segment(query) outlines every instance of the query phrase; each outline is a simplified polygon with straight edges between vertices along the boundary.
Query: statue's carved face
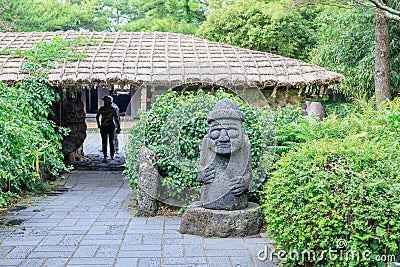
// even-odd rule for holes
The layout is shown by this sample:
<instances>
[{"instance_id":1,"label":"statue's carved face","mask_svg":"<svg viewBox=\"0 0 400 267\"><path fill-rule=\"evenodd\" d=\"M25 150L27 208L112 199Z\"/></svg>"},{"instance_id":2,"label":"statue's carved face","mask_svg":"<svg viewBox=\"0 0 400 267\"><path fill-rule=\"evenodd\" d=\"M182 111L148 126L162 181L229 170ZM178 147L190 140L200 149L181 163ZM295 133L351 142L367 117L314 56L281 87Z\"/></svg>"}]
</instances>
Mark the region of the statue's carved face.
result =
<instances>
[{"instance_id":1,"label":"statue's carved face","mask_svg":"<svg viewBox=\"0 0 400 267\"><path fill-rule=\"evenodd\" d=\"M238 120L225 119L221 120L211 122L211 127L209 131L209 137L213 144L212 149L215 153L225 155L233 153L241 148L244 136L244 131L240 121Z\"/></svg>"}]
</instances>

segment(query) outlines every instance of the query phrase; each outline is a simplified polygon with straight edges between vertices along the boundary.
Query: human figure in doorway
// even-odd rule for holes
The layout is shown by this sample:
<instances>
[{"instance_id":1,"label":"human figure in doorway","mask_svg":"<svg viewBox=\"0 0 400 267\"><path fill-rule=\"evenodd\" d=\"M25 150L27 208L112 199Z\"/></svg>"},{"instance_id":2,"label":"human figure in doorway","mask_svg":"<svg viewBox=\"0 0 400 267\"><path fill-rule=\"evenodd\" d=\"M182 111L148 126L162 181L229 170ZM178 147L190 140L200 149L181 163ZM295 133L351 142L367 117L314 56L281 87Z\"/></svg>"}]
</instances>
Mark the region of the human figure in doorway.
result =
<instances>
[{"instance_id":1,"label":"human figure in doorway","mask_svg":"<svg viewBox=\"0 0 400 267\"><path fill-rule=\"evenodd\" d=\"M118 154L119 152L119 146L118 135L120 130L118 130L119 125L115 124L115 128L113 141L114 145L115 153ZM114 102L112 97L110 96L112 103L112 105L111 106L116 110L118 118L119 123L120 121L120 113L118 105Z\"/></svg>"},{"instance_id":2,"label":"human figure in doorway","mask_svg":"<svg viewBox=\"0 0 400 267\"><path fill-rule=\"evenodd\" d=\"M107 162L107 141L109 142L110 148L110 156L113 161L115 152L113 138L114 140L115 125L117 125L117 130L120 131L120 124L116 110L112 106L112 100L110 96L104 96L102 99L104 104L98 111L96 117L97 124L100 131L102 142L102 149L104 157L102 161L103 163Z\"/></svg>"}]
</instances>

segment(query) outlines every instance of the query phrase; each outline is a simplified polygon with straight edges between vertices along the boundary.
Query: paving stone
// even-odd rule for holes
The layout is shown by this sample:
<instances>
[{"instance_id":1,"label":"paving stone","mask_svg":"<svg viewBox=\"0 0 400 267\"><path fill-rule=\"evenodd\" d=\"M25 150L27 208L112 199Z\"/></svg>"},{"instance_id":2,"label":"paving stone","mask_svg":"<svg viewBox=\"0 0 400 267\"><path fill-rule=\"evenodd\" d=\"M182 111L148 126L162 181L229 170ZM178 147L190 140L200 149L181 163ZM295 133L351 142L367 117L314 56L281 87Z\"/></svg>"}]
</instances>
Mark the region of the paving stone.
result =
<instances>
[{"instance_id":1,"label":"paving stone","mask_svg":"<svg viewBox=\"0 0 400 267\"><path fill-rule=\"evenodd\" d=\"M126 257L130 258L135 257L148 258L152 258L156 257L160 258L161 256L161 250L154 251L150 250L141 251L135 250L137 251L127 250L121 250L119 253L119 257L127 258Z\"/></svg>"},{"instance_id":2,"label":"paving stone","mask_svg":"<svg viewBox=\"0 0 400 267\"><path fill-rule=\"evenodd\" d=\"M164 238L164 242L163 243L165 246L170 245L176 245L183 244L183 240L182 238L178 238L168 239Z\"/></svg>"},{"instance_id":3,"label":"paving stone","mask_svg":"<svg viewBox=\"0 0 400 267\"><path fill-rule=\"evenodd\" d=\"M74 252L76 253L72 256L77 258L81 257L85 258L88 257L94 257L94 256L97 251L99 247L98 245L94 245L88 246L82 245Z\"/></svg>"},{"instance_id":4,"label":"paving stone","mask_svg":"<svg viewBox=\"0 0 400 267\"><path fill-rule=\"evenodd\" d=\"M14 249L14 246L0 246L0 259L5 258L11 251L12 250ZM1 267L1 263L0 265Z\"/></svg>"},{"instance_id":5,"label":"paving stone","mask_svg":"<svg viewBox=\"0 0 400 267\"><path fill-rule=\"evenodd\" d=\"M163 225L155 224L147 224L143 225L137 224L139 225L130 225L129 227L129 231L136 230L145 230L143 231L151 230L149 231L159 230L163 231Z\"/></svg>"},{"instance_id":6,"label":"paving stone","mask_svg":"<svg viewBox=\"0 0 400 267\"><path fill-rule=\"evenodd\" d=\"M106 231L106 234L115 235L121 235L121 236L125 233L126 227L126 225L111 225L110 227L109 225Z\"/></svg>"},{"instance_id":7,"label":"paving stone","mask_svg":"<svg viewBox=\"0 0 400 267\"><path fill-rule=\"evenodd\" d=\"M38 244L41 240L42 239L35 236L9 236L2 241L2 245L5 246L34 246Z\"/></svg>"},{"instance_id":8,"label":"paving stone","mask_svg":"<svg viewBox=\"0 0 400 267\"><path fill-rule=\"evenodd\" d=\"M168 245L163 247L162 256L165 257L183 257L183 249L182 245Z\"/></svg>"},{"instance_id":9,"label":"paving stone","mask_svg":"<svg viewBox=\"0 0 400 267\"><path fill-rule=\"evenodd\" d=\"M119 248L119 246L115 245L101 245L97 251L95 255L96 258L101 257L112 258L116 258L118 254Z\"/></svg>"},{"instance_id":10,"label":"paving stone","mask_svg":"<svg viewBox=\"0 0 400 267\"><path fill-rule=\"evenodd\" d=\"M162 245L160 244L158 245L134 245L129 248L129 250L140 251L150 251L148 250L155 251L161 251L162 249ZM121 250L127 250L126 247L121 247Z\"/></svg>"},{"instance_id":11,"label":"paving stone","mask_svg":"<svg viewBox=\"0 0 400 267\"><path fill-rule=\"evenodd\" d=\"M143 267L157 267L161 266L161 262L160 258L139 258L139 261L138 266Z\"/></svg>"},{"instance_id":12,"label":"paving stone","mask_svg":"<svg viewBox=\"0 0 400 267\"><path fill-rule=\"evenodd\" d=\"M148 218L146 224L156 225L160 225L163 226L164 224L165 219L163 218Z\"/></svg>"},{"instance_id":13,"label":"paving stone","mask_svg":"<svg viewBox=\"0 0 400 267\"><path fill-rule=\"evenodd\" d=\"M159 236L163 236L162 235L164 231L163 229L150 230L146 229L129 229L125 232L132 234L155 234Z\"/></svg>"},{"instance_id":14,"label":"paving stone","mask_svg":"<svg viewBox=\"0 0 400 267\"><path fill-rule=\"evenodd\" d=\"M27 258L34 248L34 246L20 246L18 245L12 249L7 255L6 258L9 259L23 259Z\"/></svg>"},{"instance_id":15,"label":"paving stone","mask_svg":"<svg viewBox=\"0 0 400 267\"><path fill-rule=\"evenodd\" d=\"M39 251L44 252L70 252L75 251L77 247L75 246L66 246L52 245L54 246L46 245L40 245L35 248L35 252Z\"/></svg>"},{"instance_id":16,"label":"paving stone","mask_svg":"<svg viewBox=\"0 0 400 267\"><path fill-rule=\"evenodd\" d=\"M98 226L100 225L96 225L94 226L89 230L88 234L91 235L103 235L107 232L108 226L104 225Z\"/></svg>"},{"instance_id":17,"label":"paving stone","mask_svg":"<svg viewBox=\"0 0 400 267\"><path fill-rule=\"evenodd\" d=\"M167 239L174 239L178 238L179 239L183 239L185 235L182 234L175 230L171 230L171 231L166 230L164 233L164 238ZM200 238L199 238L200 240L202 239Z\"/></svg>"},{"instance_id":18,"label":"paving stone","mask_svg":"<svg viewBox=\"0 0 400 267\"><path fill-rule=\"evenodd\" d=\"M45 259L27 259L23 261L19 266L20 267L41 267L44 263L47 260Z\"/></svg>"},{"instance_id":19,"label":"paving stone","mask_svg":"<svg viewBox=\"0 0 400 267\"><path fill-rule=\"evenodd\" d=\"M206 258L204 257L190 257L172 258L167 258L163 257L162 260L164 266L164 264L167 265L194 265L196 266L198 264L207 264Z\"/></svg>"},{"instance_id":20,"label":"paving stone","mask_svg":"<svg viewBox=\"0 0 400 267\"><path fill-rule=\"evenodd\" d=\"M51 236L53 235L49 235L40 242L41 247L42 246L49 245L57 245L61 243L64 238L64 235L57 235Z\"/></svg>"},{"instance_id":21,"label":"paving stone","mask_svg":"<svg viewBox=\"0 0 400 267\"><path fill-rule=\"evenodd\" d=\"M143 244L162 244L162 236L161 234L147 233L146 235L145 233L143 240Z\"/></svg>"},{"instance_id":22,"label":"paving stone","mask_svg":"<svg viewBox=\"0 0 400 267\"><path fill-rule=\"evenodd\" d=\"M228 257L208 257L207 259L209 267L219 267L223 266L225 267L232 266Z\"/></svg>"},{"instance_id":23,"label":"paving stone","mask_svg":"<svg viewBox=\"0 0 400 267\"><path fill-rule=\"evenodd\" d=\"M55 211L57 212L53 212L50 216L47 217L50 219L64 219L66 217L66 213L63 211Z\"/></svg>"},{"instance_id":24,"label":"paving stone","mask_svg":"<svg viewBox=\"0 0 400 267\"><path fill-rule=\"evenodd\" d=\"M93 265L102 266L112 266L114 263L114 258L82 258L74 257L70 259L68 266L78 265L87 266Z\"/></svg>"},{"instance_id":25,"label":"paving stone","mask_svg":"<svg viewBox=\"0 0 400 267\"><path fill-rule=\"evenodd\" d=\"M64 266L65 266L68 261L69 258L65 258L59 257L61 258L53 258L47 259L43 266L46 267Z\"/></svg>"},{"instance_id":26,"label":"paving stone","mask_svg":"<svg viewBox=\"0 0 400 267\"><path fill-rule=\"evenodd\" d=\"M68 191L60 195L42 198L36 198L27 199L25 203L36 203L24 210L9 213L10 218L25 220L21 227L15 228L4 227L0 229L0 238L3 242L0 246L0 266L130 266L197 266L254 266L271 267L276 265L268 261L261 261L256 258L258 251L263 248L266 241L265 236L261 238L232 238L226 239L204 238L197 236L179 234L178 229L181 221L180 217L163 218L159 217L151 218L132 218L132 210L127 209L128 203L134 203L134 195L129 188L129 181L125 180L119 172L80 171L67 174L68 179L60 181L61 185L71 187Z\"/></svg>"},{"instance_id":27,"label":"paving stone","mask_svg":"<svg viewBox=\"0 0 400 267\"><path fill-rule=\"evenodd\" d=\"M225 249L221 247L220 249L210 250L206 249L206 255L209 257L213 257L224 256L228 257L228 256L247 257L249 257L250 256L249 251L248 251L244 249L239 249L225 250Z\"/></svg>"},{"instance_id":28,"label":"paving stone","mask_svg":"<svg viewBox=\"0 0 400 267\"><path fill-rule=\"evenodd\" d=\"M138 266L138 258L118 258L116 262L115 267L134 267Z\"/></svg>"},{"instance_id":29,"label":"paving stone","mask_svg":"<svg viewBox=\"0 0 400 267\"><path fill-rule=\"evenodd\" d=\"M141 244L143 239L143 235L139 234L130 234L128 233L124 236L122 245L125 246Z\"/></svg>"},{"instance_id":30,"label":"paving stone","mask_svg":"<svg viewBox=\"0 0 400 267\"><path fill-rule=\"evenodd\" d=\"M23 259L14 259L16 258L11 259L7 259L1 258L0 261L0 266L19 266L23 261Z\"/></svg>"},{"instance_id":31,"label":"paving stone","mask_svg":"<svg viewBox=\"0 0 400 267\"><path fill-rule=\"evenodd\" d=\"M117 239L106 239L105 235L104 237L103 235L103 239L86 239L82 240L81 245L85 245L83 246L90 245L119 245L121 242L121 240Z\"/></svg>"},{"instance_id":32,"label":"paving stone","mask_svg":"<svg viewBox=\"0 0 400 267\"><path fill-rule=\"evenodd\" d=\"M252 260L254 261L256 266L259 267L276 267L277 265L273 263L272 262L267 260L265 261L261 261L257 259L252 258L254 259Z\"/></svg>"},{"instance_id":33,"label":"paving stone","mask_svg":"<svg viewBox=\"0 0 400 267\"><path fill-rule=\"evenodd\" d=\"M58 226L73 226L77 225L77 224L79 221L79 219L63 219L59 224ZM82 227L85 225L79 224Z\"/></svg>"},{"instance_id":34,"label":"paving stone","mask_svg":"<svg viewBox=\"0 0 400 267\"><path fill-rule=\"evenodd\" d=\"M205 251L203 246L201 245L184 245L184 255L187 257L205 257Z\"/></svg>"},{"instance_id":35,"label":"paving stone","mask_svg":"<svg viewBox=\"0 0 400 267\"><path fill-rule=\"evenodd\" d=\"M230 260L232 264L232 266L237 267L255 266L255 264L252 260L251 258L247 257L230 257Z\"/></svg>"},{"instance_id":36,"label":"paving stone","mask_svg":"<svg viewBox=\"0 0 400 267\"><path fill-rule=\"evenodd\" d=\"M244 240L240 238L205 238L204 241L206 245L206 246L211 245L216 245L220 247L221 248L228 244L229 244L233 246L235 245L244 247Z\"/></svg>"},{"instance_id":37,"label":"paving stone","mask_svg":"<svg viewBox=\"0 0 400 267\"><path fill-rule=\"evenodd\" d=\"M72 256L73 252L74 251L35 251L30 254L29 253L29 258L37 258L41 259L46 258L53 258L68 257Z\"/></svg>"},{"instance_id":38,"label":"paving stone","mask_svg":"<svg viewBox=\"0 0 400 267\"><path fill-rule=\"evenodd\" d=\"M173 230L178 231L180 229L180 225L178 224L167 224L169 225L165 225L165 229L168 230Z\"/></svg>"},{"instance_id":39,"label":"paving stone","mask_svg":"<svg viewBox=\"0 0 400 267\"><path fill-rule=\"evenodd\" d=\"M84 235L78 234L74 235L68 234L67 235L66 234L60 243L59 243L60 245L73 246L77 246L81 242L84 237Z\"/></svg>"},{"instance_id":40,"label":"paving stone","mask_svg":"<svg viewBox=\"0 0 400 267\"><path fill-rule=\"evenodd\" d=\"M82 225L80 226L87 225L91 225L96 221L93 217L93 219L89 219L83 218L85 219L76 219L78 220L77 225ZM72 220L71 218L70 220Z\"/></svg>"}]
</instances>

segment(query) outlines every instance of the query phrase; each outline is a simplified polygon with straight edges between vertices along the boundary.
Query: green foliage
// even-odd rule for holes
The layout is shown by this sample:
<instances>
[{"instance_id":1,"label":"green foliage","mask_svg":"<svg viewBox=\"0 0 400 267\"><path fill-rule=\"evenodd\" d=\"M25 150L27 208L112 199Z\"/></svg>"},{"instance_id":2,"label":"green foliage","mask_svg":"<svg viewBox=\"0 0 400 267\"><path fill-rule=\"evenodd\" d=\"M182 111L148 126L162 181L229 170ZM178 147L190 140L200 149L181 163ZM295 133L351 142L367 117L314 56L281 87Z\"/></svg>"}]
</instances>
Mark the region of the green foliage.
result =
<instances>
[{"instance_id":1,"label":"green foliage","mask_svg":"<svg viewBox=\"0 0 400 267\"><path fill-rule=\"evenodd\" d=\"M372 10L359 8L355 9L328 8L317 17L315 24L321 25L318 32L318 42L311 54L312 63L328 68L330 70L342 73L346 78L338 90L351 97L358 98L370 97L374 95L374 55L375 51L374 30L374 24L373 22L374 14ZM400 56L398 32L400 27L398 23L394 23L390 24L391 48L391 91L398 91L399 85L399 70L400 66L399 61Z\"/></svg>"},{"instance_id":2,"label":"green foliage","mask_svg":"<svg viewBox=\"0 0 400 267\"><path fill-rule=\"evenodd\" d=\"M327 115L334 115L340 118L343 118L350 114L348 113L356 112L357 110L357 105L351 103L345 102L344 102L323 101L322 102L323 106Z\"/></svg>"},{"instance_id":3,"label":"green foliage","mask_svg":"<svg viewBox=\"0 0 400 267\"><path fill-rule=\"evenodd\" d=\"M47 69L54 69L59 67L63 64L76 61L86 56L86 53L81 51L77 51L77 46L86 46L98 44L98 41L92 40L89 41L81 36L70 40L65 40L58 36L56 36L49 42L43 39L36 43L34 49L24 50L15 50L3 49L0 53L4 55L8 55L12 57L24 57L26 60L20 71L28 73L40 79L47 79Z\"/></svg>"},{"instance_id":4,"label":"green foliage","mask_svg":"<svg viewBox=\"0 0 400 267\"><path fill-rule=\"evenodd\" d=\"M196 34L201 37L212 41L216 41L251 49L279 54L284 56L307 60L309 52L316 42L314 34L315 28L313 23L313 19L318 13L318 11L305 8L298 9L288 12L282 11L277 13L277 9L284 9L281 4L276 4L272 6L272 3L267 4L262 1L252 0L241 0L239 1L229 1L227 4L213 10L209 15Z\"/></svg>"},{"instance_id":5,"label":"green foliage","mask_svg":"<svg viewBox=\"0 0 400 267\"><path fill-rule=\"evenodd\" d=\"M180 95L176 92L171 91L158 98L151 110L141 114L141 119L130 132L128 147L126 169L125 173L129 178L133 188L137 188L139 158L140 148L145 145L158 154L159 158L157 163L160 173L163 177L163 186L167 187L166 194L170 197L180 200L187 199L185 193L189 187L193 191L199 193L200 185L196 180L197 174L197 167L202 139L207 132L209 128L206 118L208 113L212 110L217 101L224 98L229 98L235 101L246 116L244 127L252 147L253 184L250 194L254 197L258 197L258 190L264 182L266 175L266 169L262 167L269 164L265 163L271 160L271 155L266 147L271 146L273 133L271 119L267 113L260 109L248 106L238 98L219 90L215 95L206 94L201 91L197 94L187 93Z\"/></svg>"},{"instance_id":6,"label":"green foliage","mask_svg":"<svg viewBox=\"0 0 400 267\"><path fill-rule=\"evenodd\" d=\"M289 106L284 108L278 108L274 115L274 121L276 130L275 137L275 143L274 141L275 148L275 154L279 155L290 150L291 148L299 143L303 142L304 136L293 128L292 125L296 125L297 121L300 120L301 116L300 107L293 108Z\"/></svg>"},{"instance_id":7,"label":"green foliage","mask_svg":"<svg viewBox=\"0 0 400 267\"><path fill-rule=\"evenodd\" d=\"M118 15L119 19L123 13L127 24L115 25L115 28L126 31L146 31L150 32L154 31L165 32L176 32L190 34L194 34L200 25L205 20L206 2L208 1L198 0L172 0L162 1L154 0L148 1L134 0L122 6L120 5L120 1L114 3L113 7L122 12Z\"/></svg>"},{"instance_id":8,"label":"green foliage","mask_svg":"<svg viewBox=\"0 0 400 267\"><path fill-rule=\"evenodd\" d=\"M0 15L0 20L2 20L7 24L11 25L16 29L22 31L53 31L78 30L82 29L96 31L106 30L111 25L103 11L104 7L101 0L86 0L80 1L68 0L64 1L54 0L29 1L23 0L8 0L7 3L0 3L2 9Z\"/></svg>"},{"instance_id":9,"label":"green foliage","mask_svg":"<svg viewBox=\"0 0 400 267\"><path fill-rule=\"evenodd\" d=\"M44 96L40 90L50 93L49 88L41 85L37 87L35 86L36 82L34 80L28 81L14 87L9 87L1 83L0 86L0 166L2 166L0 173L0 205L7 204L7 195L14 194L20 194L23 190L32 191L35 187L36 183L48 175L55 177L66 168L63 163L63 156L60 152L61 146L61 134L56 132L52 124L46 120L48 112L48 105L44 102L54 100L55 93Z\"/></svg>"},{"instance_id":10,"label":"green foliage","mask_svg":"<svg viewBox=\"0 0 400 267\"><path fill-rule=\"evenodd\" d=\"M0 29L13 29L21 31L56 31L75 30L104 31L116 30L133 31L155 31L189 33L194 33L205 19L208 1L204 0L169 0L165 1L153 0L149 1L135 0L45 0L38 1L16 0L3 1L0 1Z\"/></svg>"},{"instance_id":11,"label":"green foliage","mask_svg":"<svg viewBox=\"0 0 400 267\"><path fill-rule=\"evenodd\" d=\"M349 113L344 119L332 115L321 122L309 117L299 117L296 122L287 124L301 139L297 140L298 144L282 156L272 168L271 177L266 184L262 206L267 224L267 233L277 241L279 247L288 252L316 251L316 259L294 260L287 257L287 266L381 266L376 257L380 255L394 255L399 256L400 204L398 197L400 193L399 181L400 173L400 135L398 130L400 105L399 99L387 105L387 109L376 111L373 102L364 103L358 112ZM358 251L360 258L344 257L340 260L340 248L344 254L348 251ZM362 257L364 251L371 251L369 263ZM330 249L338 257L328 257ZM346 243L346 247L339 247L340 243Z\"/></svg>"},{"instance_id":12,"label":"green foliage","mask_svg":"<svg viewBox=\"0 0 400 267\"><path fill-rule=\"evenodd\" d=\"M15 197L25 191L32 191L48 177L57 178L61 172L66 170L61 151L62 136L69 132L65 129L58 127L48 119L51 114L52 104L60 97L47 81L47 69L57 67L63 63L78 60L86 55L74 51L77 45L89 45L93 43L80 38L74 40L64 41L57 36L51 42L39 41L33 49L21 51L4 50L0 53L15 57L25 57L25 63L20 69L29 74L25 80L14 85L10 86L0 83L0 166L2 166L0 173L0 205L5 205L10 197Z\"/></svg>"}]
</instances>

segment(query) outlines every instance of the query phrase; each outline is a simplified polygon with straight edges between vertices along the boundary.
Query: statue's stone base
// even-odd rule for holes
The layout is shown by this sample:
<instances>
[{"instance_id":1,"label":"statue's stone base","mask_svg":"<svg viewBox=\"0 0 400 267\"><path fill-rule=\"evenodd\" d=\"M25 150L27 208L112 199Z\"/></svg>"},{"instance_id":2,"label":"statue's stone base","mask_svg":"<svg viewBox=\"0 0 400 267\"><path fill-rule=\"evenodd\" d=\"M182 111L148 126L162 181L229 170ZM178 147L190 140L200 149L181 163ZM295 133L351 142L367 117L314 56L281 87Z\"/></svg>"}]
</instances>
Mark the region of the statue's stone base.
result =
<instances>
[{"instance_id":1,"label":"statue's stone base","mask_svg":"<svg viewBox=\"0 0 400 267\"><path fill-rule=\"evenodd\" d=\"M200 202L195 202L188 207L182 217L180 228L180 233L196 235L208 237L240 237L258 234L263 222L262 214L261 210L257 204L250 202L246 209L230 211L224 210L218 210L206 209L202 207Z\"/></svg>"}]
</instances>

